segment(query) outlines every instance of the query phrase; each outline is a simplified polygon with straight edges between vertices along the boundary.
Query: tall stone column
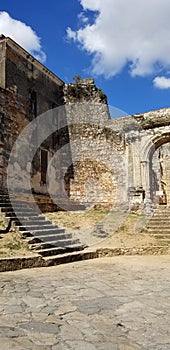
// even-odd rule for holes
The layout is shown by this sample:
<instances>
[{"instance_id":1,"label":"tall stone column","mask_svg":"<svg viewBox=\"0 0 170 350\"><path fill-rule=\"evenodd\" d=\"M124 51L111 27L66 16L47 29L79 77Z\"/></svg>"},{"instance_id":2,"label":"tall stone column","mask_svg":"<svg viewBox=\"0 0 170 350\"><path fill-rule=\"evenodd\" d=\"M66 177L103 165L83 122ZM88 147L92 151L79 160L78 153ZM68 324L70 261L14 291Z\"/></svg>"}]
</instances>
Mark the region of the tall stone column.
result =
<instances>
[{"instance_id":1,"label":"tall stone column","mask_svg":"<svg viewBox=\"0 0 170 350\"><path fill-rule=\"evenodd\" d=\"M152 212L153 204L151 198L150 178L150 162L148 161L141 161L142 169L142 185L145 191L145 196L144 203L145 209L147 214L150 214Z\"/></svg>"}]
</instances>

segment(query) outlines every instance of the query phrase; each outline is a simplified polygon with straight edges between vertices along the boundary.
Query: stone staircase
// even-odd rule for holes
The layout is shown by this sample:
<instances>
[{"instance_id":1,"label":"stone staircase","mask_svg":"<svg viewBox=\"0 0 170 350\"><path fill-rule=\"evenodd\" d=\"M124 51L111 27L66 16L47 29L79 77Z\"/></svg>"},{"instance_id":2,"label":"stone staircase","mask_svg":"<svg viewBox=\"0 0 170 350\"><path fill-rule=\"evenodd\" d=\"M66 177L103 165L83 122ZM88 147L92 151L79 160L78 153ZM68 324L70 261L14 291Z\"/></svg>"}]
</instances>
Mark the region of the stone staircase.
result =
<instances>
[{"instance_id":1,"label":"stone staircase","mask_svg":"<svg viewBox=\"0 0 170 350\"><path fill-rule=\"evenodd\" d=\"M22 234L23 238L26 238L29 245L32 250L44 257L48 257L53 256L59 254L77 251L83 250L85 248L78 239L73 239L71 234L66 234L64 229L60 228L49 220L43 215L31 208L31 205L14 197L13 200L14 205L12 206L8 194L0 194L0 207L1 213L3 213L8 220L12 220ZM16 210L14 212L13 206Z\"/></svg>"},{"instance_id":2,"label":"stone staircase","mask_svg":"<svg viewBox=\"0 0 170 350\"><path fill-rule=\"evenodd\" d=\"M155 209L154 213L147 225L147 232L160 240L160 242L167 244L170 244L170 208L165 206L160 206L156 209Z\"/></svg>"}]
</instances>

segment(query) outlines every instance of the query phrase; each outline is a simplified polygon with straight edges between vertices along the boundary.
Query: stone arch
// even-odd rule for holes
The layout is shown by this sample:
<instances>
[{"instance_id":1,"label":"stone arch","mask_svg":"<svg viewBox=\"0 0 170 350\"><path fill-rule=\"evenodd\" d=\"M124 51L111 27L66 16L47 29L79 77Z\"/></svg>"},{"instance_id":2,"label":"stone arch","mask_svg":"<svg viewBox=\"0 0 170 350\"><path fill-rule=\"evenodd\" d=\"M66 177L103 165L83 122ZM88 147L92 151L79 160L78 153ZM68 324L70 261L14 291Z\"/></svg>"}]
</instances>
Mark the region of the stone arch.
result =
<instances>
[{"instance_id":1,"label":"stone arch","mask_svg":"<svg viewBox=\"0 0 170 350\"><path fill-rule=\"evenodd\" d=\"M153 156L156 150L161 146L165 144L170 142L170 127L169 130L166 131L158 134L151 138L147 141L141 155L141 163L143 167L143 186L145 190L145 203L149 204L151 207L153 204L153 197L151 185L152 181L152 162Z\"/></svg>"},{"instance_id":2,"label":"stone arch","mask_svg":"<svg viewBox=\"0 0 170 350\"><path fill-rule=\"evenodd\" d=\"M164 133L160 134L148 139L144 147L143 148L141 155L141 160L142 162L149 161L156 149L160 147L162 145L168 142L170 142L170 129L169 132Z\"/></svg>"}]
</instances>

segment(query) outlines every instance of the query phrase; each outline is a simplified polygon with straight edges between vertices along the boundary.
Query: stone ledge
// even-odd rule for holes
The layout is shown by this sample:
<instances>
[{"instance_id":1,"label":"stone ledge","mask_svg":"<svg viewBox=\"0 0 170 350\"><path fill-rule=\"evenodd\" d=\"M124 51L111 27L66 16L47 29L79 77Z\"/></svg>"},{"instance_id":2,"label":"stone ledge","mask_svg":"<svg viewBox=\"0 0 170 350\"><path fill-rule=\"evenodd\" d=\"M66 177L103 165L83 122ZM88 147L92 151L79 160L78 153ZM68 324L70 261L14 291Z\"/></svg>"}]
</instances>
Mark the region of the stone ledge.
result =
<instances>
[{"instance_id":1,"label":"stone ledge","mask_svg":"<svg viewBox=\"0 0 170 350\"><path fill-rule=\"evenodd\" d=\"M104 257L109 257L127 255L125 256L144 255L166 255L170 254L170 247L155 246L153 247L129 248L100 248L93 250L87 249L83 251L74 252L70 253L57 255L52 257L44 258L38 255L33 257L20 257L0 258L0 272L20 270L21 269L33 268L54 266L67 263L92 259Z\"/></svg>"},{"instance_id":2,"label":"stone ledge","mask_svg":"<svg viewBox=\"0 0 170 350\"><path fill-rule=\"evenodd\" d=\"M14 257L4 258L0 258L0 272L11 271L23 269L32 268L43 266L44 262L41 256L37 255L38 256L26 257Z\"/></svg>"}]
</instances>

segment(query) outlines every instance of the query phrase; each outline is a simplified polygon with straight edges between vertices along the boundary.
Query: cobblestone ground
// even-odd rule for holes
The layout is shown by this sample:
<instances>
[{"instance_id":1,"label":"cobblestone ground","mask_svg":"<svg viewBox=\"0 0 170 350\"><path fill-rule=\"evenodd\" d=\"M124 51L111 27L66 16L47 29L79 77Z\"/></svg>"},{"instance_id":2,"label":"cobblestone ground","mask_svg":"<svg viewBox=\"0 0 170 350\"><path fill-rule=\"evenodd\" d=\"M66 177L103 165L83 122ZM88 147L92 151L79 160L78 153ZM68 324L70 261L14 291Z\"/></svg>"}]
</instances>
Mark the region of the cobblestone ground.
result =
<instances>
[{"instance_id":1,"label":"cobblestone ground","mask_svg":"<svg viewBox=\"0 0 170 350\"><path fill-rule=\"evenodd\" d=\"M0 344L0 350L96 350L170 350L170 333L169 329L170 321L170 256L136 256L134 257L121 257L105 258L48 268L40 269L25 270L14 272L1 273L0 280L0 331L1 335Z\"/></svg>"}]
</instances>

